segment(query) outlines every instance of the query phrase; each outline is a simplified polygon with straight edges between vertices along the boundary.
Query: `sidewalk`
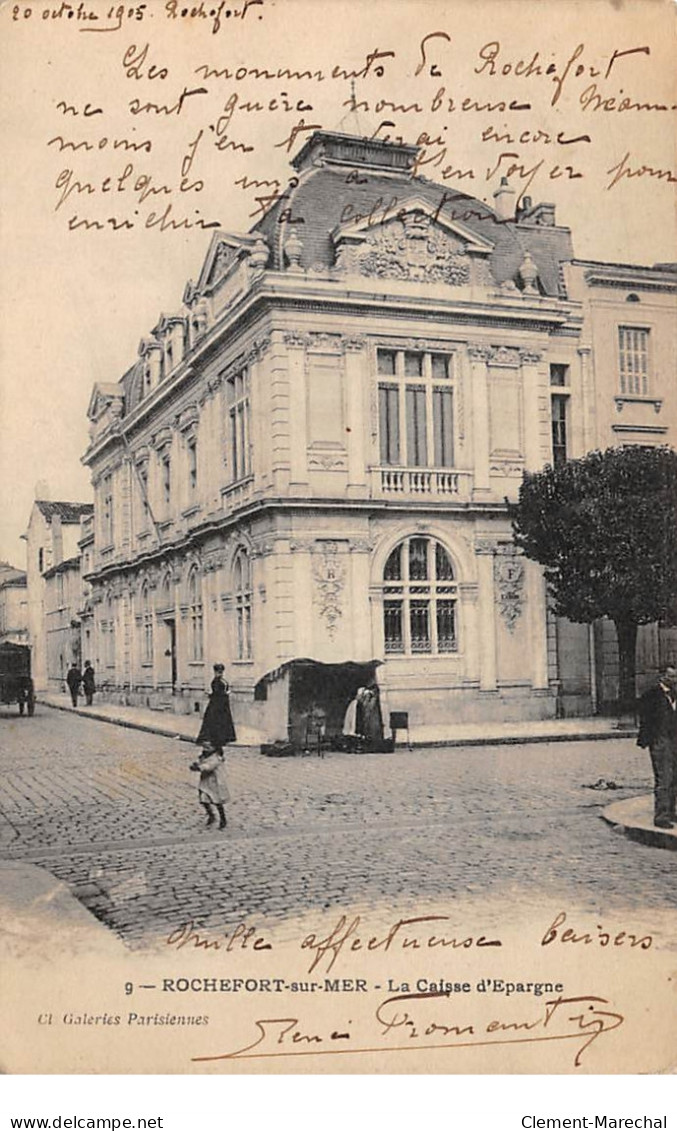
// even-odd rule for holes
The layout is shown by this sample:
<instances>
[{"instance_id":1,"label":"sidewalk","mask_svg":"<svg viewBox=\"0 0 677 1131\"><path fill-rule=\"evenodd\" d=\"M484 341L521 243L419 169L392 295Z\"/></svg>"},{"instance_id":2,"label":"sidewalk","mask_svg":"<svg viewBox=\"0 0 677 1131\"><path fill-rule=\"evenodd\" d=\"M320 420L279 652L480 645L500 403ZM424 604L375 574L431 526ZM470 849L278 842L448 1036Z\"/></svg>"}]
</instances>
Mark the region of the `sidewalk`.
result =
<instances>
[{"instance_id":1,"label":"sidewalk","mask_svg":"<svg viewBox=\"0 0 677 1131\"><path fill-rule=\"evenodd\" d=\"M653 825L653 795L646 795L617 802L602 810L601 817L617 831L624 833L629 838L645 845L677 851L677 827L670 829L659 829Z\"/></svg>"},{"instance_id":2,"label":"sidewalk","mask_svg":"<svg viewBox=\"0 0 677 1131\"><path fill-rule=\"evenodd\" d=\"M619 728L613 719L593 717L481 724L460 724L453 727L428 726L412 727L410 736L412 747L501 745L552 742L591 741L609 739L635 739L636 728ZM98 720L145 731L188 742L194 742L200 726L200 715L182 715L148 709L101 702L90 707L80 706L73 708L65 695L47 693L38 693L38 703ZM267 739L253 728L239 725L236 720L239 747L257 747ZM407 745L405 732L398 732L398 748Z\"/></svg>"}]
</instances>

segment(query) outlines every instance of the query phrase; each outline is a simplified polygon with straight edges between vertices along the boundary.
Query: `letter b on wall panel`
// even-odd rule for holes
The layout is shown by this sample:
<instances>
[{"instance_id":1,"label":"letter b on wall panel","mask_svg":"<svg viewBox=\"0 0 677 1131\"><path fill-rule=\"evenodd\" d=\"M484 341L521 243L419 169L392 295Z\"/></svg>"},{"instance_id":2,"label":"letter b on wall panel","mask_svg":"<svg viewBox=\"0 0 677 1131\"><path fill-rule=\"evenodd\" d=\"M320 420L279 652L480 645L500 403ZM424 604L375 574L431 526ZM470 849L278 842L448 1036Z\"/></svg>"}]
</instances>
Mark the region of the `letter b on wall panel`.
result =
<instances>
[{"instance_id":1,"label":"letter b on wall panel","mask_svg":"<svg viewBox=\"0 0 677 1131\"><path fill-rule=\"evenodd\" d=\"M320 354L308 356L308 422L309 444L330 444L334 446L345 446L345 428L343 399L342 354Z\"/></svg>"}]
</instances>

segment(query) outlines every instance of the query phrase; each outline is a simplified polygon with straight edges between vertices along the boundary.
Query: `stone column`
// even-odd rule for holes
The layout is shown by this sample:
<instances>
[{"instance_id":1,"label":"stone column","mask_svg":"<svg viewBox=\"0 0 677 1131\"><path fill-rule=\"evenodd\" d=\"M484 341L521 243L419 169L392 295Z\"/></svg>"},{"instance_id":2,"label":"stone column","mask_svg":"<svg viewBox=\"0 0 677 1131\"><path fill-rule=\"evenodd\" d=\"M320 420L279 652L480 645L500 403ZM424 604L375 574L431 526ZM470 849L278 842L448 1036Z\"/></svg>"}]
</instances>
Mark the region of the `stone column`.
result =
<instances>
[{"instance_id":1,"label":"stone column","mask_svg":"<svg viewBox=\"0 0 677 1131\"><path fill-rule=\"evenodd\" d=\"M355 661L371 660L374 654L372 650L372 632L371 615L372 611L369 599L371 556L371 546L368 539L353 539L350 544L350 563L349 586L347 598L351 618L350 637L352 641Z\"/></svg>"},{"instance_id":2,"label":"stone column","mask_svg":"<svg viewBox=\"0 0 677 1131\"><path fill-rule=\"evenodd\" d=\"M477 498L485 497L490 491L489 466L489 410L487 376L487 361L490 354L490 348L482 344L472 344L467 345L470 362L470 378L472 401L473 496Z\"/></svg>"},{"instance_id":3,"label":"stone column","mask_svg":"<svg viewBox=\"0 0 677 1131\"><path fill-rule=\"evenodd\" d=\"M495 691L497 687L497 651L496 628L496 608L494 582L494 546L489 542L484 541L476 543L475 551L478 561L478 619L480 635L480 691Z\"/></svg>"},{"instance_id":4,"label":"stone column","mask_svg":"<svg viewBox=\"0 0 677 1131\"><path fill-rule=\"evenodd\" d=\"M317 651L314 640L313 624L315 617L315 610L313 606L314 584L312 569L312 560L313 542L294 540L289 543L291 571L291 582L293 594L293 606L297 613L294 619L293 653L298 656L314 656Z\"/></svg>"},{"instance_id":5,"label":"stone column","mask_svg":"<svg viewBox=\"0 0 677 1131\"><path fill-rule=\"evenodd\" d=\"M546 461L548 453L544 452L541 403L543 381L539 367L542 357L542 353L522 350L520 354L522 365L524 407L524 444L525 466L528 471L539 471Z\"/></svg>"},{"instance_id":6,"label":"stone column","mask_svg":"<svg viewBox=\"0 0 677 1131\"><path fill-rule=\"evenodd\" d=\"M297 333L286 333L283 338L286 349L286 365L280 351L274 351L271 361L273 368L271 384L272 410L272 433L276 487L285 489L286 485L279 481L283 465L288 467L289 487L294 494L308 494L307 449L307 398L305 364L305 338Z\"/></svg>"},{"instance_id":7,"label":"stone column","mask_svg":"<svg viewBox=\"0 0 677 1131\"><path fill-rule=\"evenodd\" d=\"M594 448L599 440L596 436L595 420L596 414L594 399L594 381L592 376L591 355L592 351L589 346L580 346L578 350L580 361L581 403L580 407L581 419L582 446L580 454L584 454Z\"/></svg>"},{"instance_id":8,"label":"stone column","mask_svg":"<svg viewBox=\"0 0 677 1131\"><path fill-rule=\"evenodd\" d=\"M457 629L460 647L465 660L463 674L465 679L477 682L480 678L480 660L479 637L480 632L478 610L478 583L472 583L460 583L459 588L459 622Z\"/></svg>"},{"instance_id":9,"label":"stone column","mask_svg":"<svg viewBox=\"0 0 677 1131\"><path fill-rule=\"evenodd\" d=\"M545 584L541 567L536 563L523 558L526 572L526 593L528 605L528 628L531 665L531 682L534 689L546 690L549 686L548 673L548 658Z\"/></svg>"},{"instance_id":10,"label":"stone column","mask_svg":"<svg viewBox=\"0 0 677 1131\"><path fill-rule=\"evenodd\" d=\"M366 369L366 353L364 339L346 338L343 342L345 357L345 383L348 466L348 478L347 495L362 497L366 491L366 466L367 462L365 445L367 421L365 409L365 390L369 382L369 375Z\"/></svg>"}]
</instances>

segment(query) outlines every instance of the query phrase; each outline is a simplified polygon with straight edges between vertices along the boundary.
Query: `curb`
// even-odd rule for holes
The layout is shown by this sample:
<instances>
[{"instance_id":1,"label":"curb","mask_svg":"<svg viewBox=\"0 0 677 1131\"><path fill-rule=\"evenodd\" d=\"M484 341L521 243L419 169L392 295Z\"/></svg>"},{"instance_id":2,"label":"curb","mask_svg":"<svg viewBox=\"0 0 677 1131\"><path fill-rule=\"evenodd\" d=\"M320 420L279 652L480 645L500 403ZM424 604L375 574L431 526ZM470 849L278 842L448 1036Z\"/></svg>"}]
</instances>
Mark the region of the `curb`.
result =
<instances>
[{"instance_id":1,"label":"curb","mask_svg":"<svg viewBox=\"0 0 677 1131\"><path fill-rule=\"evenodd\" d=\"M528 734L519 736L515 735L459 738L454 737L427 741L415 740L408 744L401 742L395 746L395 753L407 749L476 747L504 745L518 745L625 739L636 737L636 729L620 729L614 730L589 732ZM76 708L36 699L40 704L48 708L126 728L154 734L195 745L195 739L168 728L119 717L100 714L96 710ZM239 745L244 749L257 749L258 743L251 746L235 743L234 747Z\"/></svg>"},{"instance_id":2,"label":"curb","mask_svg":"<svg viewBox=\"0 0 677 1131\"><path fill-rule=\"evenodd\" d=\"M133 729L166 737L195 745L195 739L181 734L175 730L154 726L128 719L100 714L95 710L85 710L51 703L38 699L38 703L48 708L110 724L128 729Z\"/></svg>"},{"instance_id":3,"label":"curb","mask_svg":"<svg viewBox=\"0 0 677 1131\"><path fill-rule=\"evenodd\" d=\"M652 825L653 801L652 794L637 798L616 802L604 809L599 815L615 831L640 844L671 851L677 851L677 831L659 829Z\"/></svg>"},{"instance_id":4,"label":"curb","mask_svg":"<svg viewBox=\"0 0 677 1131\"><path fill-rule=\"evenodd\" d=\"M480 747L496 745L517 745L610 740L632 738L636 736L637 731L633 729L602 732L577 732L569 734L547 734L515 736L490 736L483 738L470 737L466 738L451 738L442 740L420 741L414 741L410 744L411 748L474 747ZM395 751L403 749L407 744L400 743L396 746Z\"/></svg>"}]
</instances>

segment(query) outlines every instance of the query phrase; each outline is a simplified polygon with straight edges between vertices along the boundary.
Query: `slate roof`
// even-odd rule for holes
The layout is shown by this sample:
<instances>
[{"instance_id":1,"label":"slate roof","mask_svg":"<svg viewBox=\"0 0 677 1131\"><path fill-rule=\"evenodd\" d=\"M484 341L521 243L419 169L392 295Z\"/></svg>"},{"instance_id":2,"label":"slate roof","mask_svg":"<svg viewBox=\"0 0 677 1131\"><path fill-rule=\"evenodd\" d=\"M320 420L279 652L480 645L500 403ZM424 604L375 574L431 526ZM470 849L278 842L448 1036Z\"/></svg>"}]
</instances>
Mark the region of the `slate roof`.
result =
<instances>
[{"instance_id":1,"label":"slate roof","mask_svg":"<svg viewBox=\"0 0 677 1131\"><path fill-rule=\"evenodd\" d=\"M82 516L93 512L93 503L77 503L58 501L36 500L36 505L49 523L55 515L59 516L63 524L79 524Z\"/></svg>"},{"instance_id":2,"label":"slate roof","mask_svg":"<svg viewBox=\"0 0 677 1131\"><path fill-rule=\"evenodd\" d=\"M352 168L340 163L332 164L330 155L325 164L301 170L298 185L288 191L252 229L266 237L272 252L269 267L283 269L282 246L293 227L303 244L300 265L307 269L317 266L332 266L334 259L331 231L346 220L345 207L350 205L352 212L349 218L373 214L377 224L390 203L389 215L393 220L397 211L413 198L423 199L445 219L456 221L495 245L489 261L494 278L498 284L515 277L527 251L531 253L538 268L542 290L546 295L566 297L559 264L574 257L569 229L532 223L500 220L489 205L457 189L451 182L443 186L405 170L380 170L372 164ZM284 220L285 212L293 217L302 217L304 222L292 225Z\"/></svg>"}]
</instances>

